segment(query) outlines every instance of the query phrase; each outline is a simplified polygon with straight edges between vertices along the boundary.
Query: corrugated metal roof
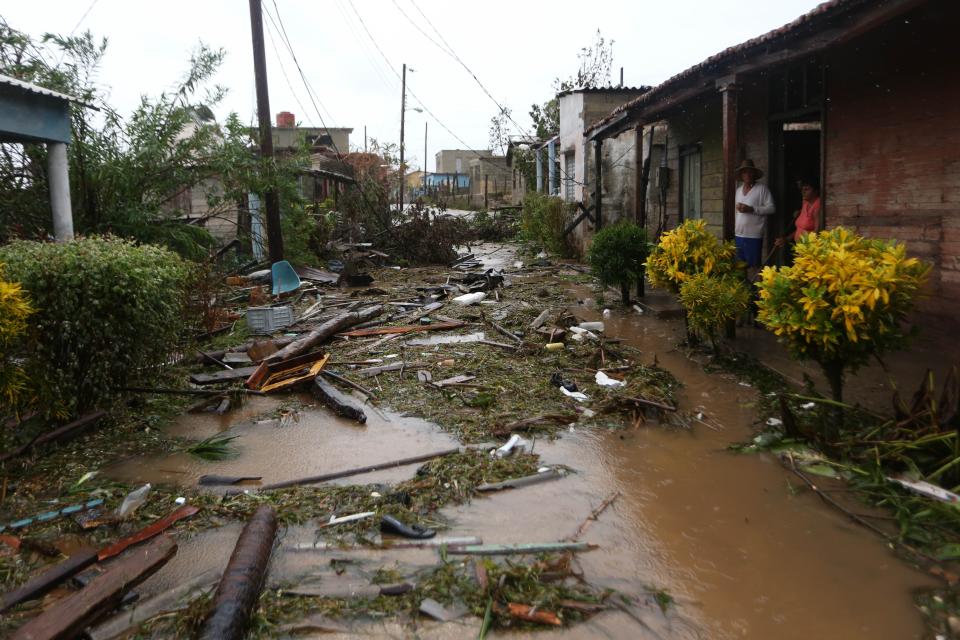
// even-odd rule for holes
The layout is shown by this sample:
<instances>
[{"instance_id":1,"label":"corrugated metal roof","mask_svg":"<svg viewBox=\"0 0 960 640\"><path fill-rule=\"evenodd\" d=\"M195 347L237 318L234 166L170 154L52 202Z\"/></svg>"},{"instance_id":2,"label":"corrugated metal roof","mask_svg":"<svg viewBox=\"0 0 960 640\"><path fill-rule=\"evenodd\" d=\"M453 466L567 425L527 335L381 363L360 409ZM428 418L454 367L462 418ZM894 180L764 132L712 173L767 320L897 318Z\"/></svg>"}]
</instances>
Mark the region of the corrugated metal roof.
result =
<instances>
[{"instance_id":1,"label":"corrugated metal roof","mask_svg":"<svg viewBox=\"0 0 960 640\"><path fill-rule=\"evenodd\" d=\"M557 96L563 96L575 93L633 93L649 91L652 87L644 85L635 87L629 86L618 86L598 87L571 89L565 90L558 93Z\"/></svg>"},{"instance_id":2,"label":"corrugated metal roof","mask_svg":"<svg viewBox=\"0 0 960 640\"><path fill-rule=\"evenodd\" d=\"M701 72L711 71L751 50L771 43L777 40L813 31L822 22L826 22L843 12L861 5L870 4L876 0L831 0L820 4L810 11L787 24L754 38L728 48L677 74L638 97L621 105L589 128L588 132L593 131L613 121L620 114L651 103L662 97L683 81Z\"/></svg>"},{"instance_id":3,"label":"corrugated metal roof","mask_svg":"<svg viewBox=\"0 0 960 640\"><path fill-rule=\"evenodd\" d=\"M48 89L38 85L21 80L8 76L0 74L0 86L9 86L31 93L73 102L80 102L77 98L55 91Z\"/></svg>"}]
</instances>

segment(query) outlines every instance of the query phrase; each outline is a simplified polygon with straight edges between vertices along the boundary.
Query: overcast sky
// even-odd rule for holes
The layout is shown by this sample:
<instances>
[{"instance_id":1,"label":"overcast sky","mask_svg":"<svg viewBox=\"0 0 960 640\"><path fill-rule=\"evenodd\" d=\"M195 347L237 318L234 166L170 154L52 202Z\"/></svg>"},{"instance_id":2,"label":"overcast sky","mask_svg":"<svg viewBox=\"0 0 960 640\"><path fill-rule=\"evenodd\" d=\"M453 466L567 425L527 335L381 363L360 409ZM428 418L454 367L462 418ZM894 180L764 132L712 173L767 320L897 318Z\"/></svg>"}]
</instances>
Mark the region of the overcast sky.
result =
<instances>
[{"instance_id":1,"label":"overcast sky","mask_svg":"<svg viewBox=\"0 0 960 640\"><path fill-rule=\"evenodd\" d=\"M416 70L408 75L408 107L424 107L434 114L407 112L407 155L414 167L422 164L424 123L429 120L429 170L433 170L433 154L440 148L487 148L489 121L498 108L463 67L441 48L445 41L501 104L511 108L518 123L529 130L529 104L550 98L554 78L570 76L578 68L577 51L593 42L597 30L614 42L614 83L623 66L625 85L655 84L721 50L789 22L818 4L813 0L782 0L742 4L693 0L591 0L587 2L507 0L479 2L445 2L441 0L274 0L264 0L264 7L276 20L277 12L306 77L319 96L319 116L312 105L292 59L269 17L264 15L271 111L292 110L301 124L319 126L322 117L327 126L352 127L351 146L363 148L364 125L370 137L393 142L399 141L401 63ZM217 113L220 120L233 110L249 122L256 116L248 6L247 0L93 0L6 0L2 15L12 27L38 37L45 31L68 34L76 27L110 39L99 79L110 91L113 104L121 113L129 113L143 94L154 95L176 84L186 69L190 53L201 42L227 51L227 58L216 80L230 91Z\"/></svg>"}]
</instances>

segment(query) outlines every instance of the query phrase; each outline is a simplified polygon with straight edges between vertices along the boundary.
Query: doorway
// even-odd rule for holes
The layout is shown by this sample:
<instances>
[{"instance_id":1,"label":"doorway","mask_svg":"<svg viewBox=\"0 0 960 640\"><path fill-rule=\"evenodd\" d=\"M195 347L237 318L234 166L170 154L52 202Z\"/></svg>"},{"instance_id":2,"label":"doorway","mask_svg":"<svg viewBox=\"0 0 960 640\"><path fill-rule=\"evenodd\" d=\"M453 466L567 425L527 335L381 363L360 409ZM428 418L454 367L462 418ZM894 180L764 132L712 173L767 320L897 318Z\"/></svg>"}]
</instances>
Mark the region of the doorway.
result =
<instances>
[{"instance_id":1,"label":"doorway","mask_svg":"<svg viewBox=\"0 0 960 640\"><path fill-rule=\"evenodd\" d=\"M773 248L773 242L793 229L793 221L801 206L802 200L799 184L801 180L815 180L820 188L822 138L820 113L812 113L801 120L789 121L777 121L771 124L771 156L769 186L773 195L777 211L768 227L768 246ZM783 265L787 262L788 252L782 247L771 260L776 259L776 264Z\"/></svg>"}]
</instances>

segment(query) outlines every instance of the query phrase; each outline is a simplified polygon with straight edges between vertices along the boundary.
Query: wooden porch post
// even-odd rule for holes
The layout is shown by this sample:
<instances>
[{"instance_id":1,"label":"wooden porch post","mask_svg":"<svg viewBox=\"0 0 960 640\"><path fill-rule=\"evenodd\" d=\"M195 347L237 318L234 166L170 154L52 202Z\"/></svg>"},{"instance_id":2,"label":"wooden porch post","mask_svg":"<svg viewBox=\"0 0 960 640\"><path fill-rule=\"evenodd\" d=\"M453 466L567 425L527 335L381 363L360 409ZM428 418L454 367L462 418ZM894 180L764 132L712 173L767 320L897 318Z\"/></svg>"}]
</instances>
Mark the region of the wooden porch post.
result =
<instances>
[{"instance_id":1,"label":"wooden porch post","mask_svg":"<svg viewBox=\"0 0 960 640\"><path fill-rule=\"evenodd\" d=\"M722 98L723 174L723 240L733 240L735 232L735 199L736 177L735 172L739 142L738 119L738 102L739 86L732 80L726 80L718 83Z\"/></svg>"},{"instance_id":2,"label":"wooden porch post","mask_svg":"<svg viewBox=\"0 0 960 640\"><path fill-rule=\"evenodd\" d=\"M597 139L594 141L595 161L595 228L598 232L602 227L602 139Z\"/></svg>"}]
</instances>

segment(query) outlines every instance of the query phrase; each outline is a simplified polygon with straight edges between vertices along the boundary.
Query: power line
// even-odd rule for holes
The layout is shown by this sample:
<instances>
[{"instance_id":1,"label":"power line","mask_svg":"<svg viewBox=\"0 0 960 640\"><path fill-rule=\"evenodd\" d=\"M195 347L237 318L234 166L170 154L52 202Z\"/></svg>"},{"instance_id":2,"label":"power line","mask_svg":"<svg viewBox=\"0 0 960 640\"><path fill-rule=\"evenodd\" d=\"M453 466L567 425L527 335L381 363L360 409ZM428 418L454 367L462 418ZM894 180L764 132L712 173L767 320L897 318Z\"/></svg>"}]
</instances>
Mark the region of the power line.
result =
<instances>
[{"instance_id":1,"label":"power line","mask_svg":"<svg viewBox=\"0 0 960 640\"><path fill-rule=\"evenodd\" d=\"M308 113L309 111L302 103L292 85L286 73L284 64L275 43L273 31L267 23L267 34L269 38L283 77L288 88L291 94L303 113Z\"/></svg>"},{"instance_id":2,"label":"power line","mask_svg":"<svg viewBox=\"0 0 960 640\"><path fill-rule=\"evenodd\" d=\"M407 91L428 114L447 132L470 151L476 154L481 161L486 162L492 166L501 168L492 161L481 155L478 151L474 149L455 133L427 107L421 99L417 96L413 90L408 87ZM367 35L391 71L399 78L400 74L393 66L367 27L352 0L347 0L357 17Z\"/></svg>"},{"instance_id":3,"label":"power line","mask_svg":"<svg viewBox=\"0 0 960 640\"><path fill-rule=\"evenodd\" d=\"M525 128L514 120L509 109L505 107L498 101L470 68L459 56L437 28L420 8L414 0L408 0L416 9L444 44L446 48L436 43L432 38L427 37L433 44L449 55L465 69L483 91L506 117L521 133L529 138L534 138ZM565 180L571 181L579 186L588 187L588 183L576 180L575 176L570 176L560 162L559 169ZM401 14L422 33L424 32L400 9ZM399 5L393 1L399 10Z\"/></svg>"},{"instance_id":4,"label":"power line","mask_svg":"<svg viewBox=\"0 0 960 640\"><path fill-rule=\"evenodd\" d=\"M82 15L71 31L68 37L72 37L73 35L87 17L94 7L97 4L98 0L92 0L92 1L86 10Z\"/></svg>"},{"instance_id":5,"label":"power line","mask_svg":"<svg viewBox=\"0 0 960 640\"><path fill-rule=\"evenodd\" d=\"M279 31L281 35L281 39L285 44L293 60L307 92L308 97L312 103L323 128L329 132L329 128L326 124L320 112L320 108L318 107L319 97L315 96L311 86L308 81L305 75L288 38L277 6L275 0L273 0L274 9L276 13L277 20L280 24ZM331 136L331 143L338 158L343 156ZM274 20L269 11L264 8L266 14L272 23ZM331 115L324 105L324 109L329 117ZM276 23L274 25L276 29Z\"/></svg>"}]
</instances>

